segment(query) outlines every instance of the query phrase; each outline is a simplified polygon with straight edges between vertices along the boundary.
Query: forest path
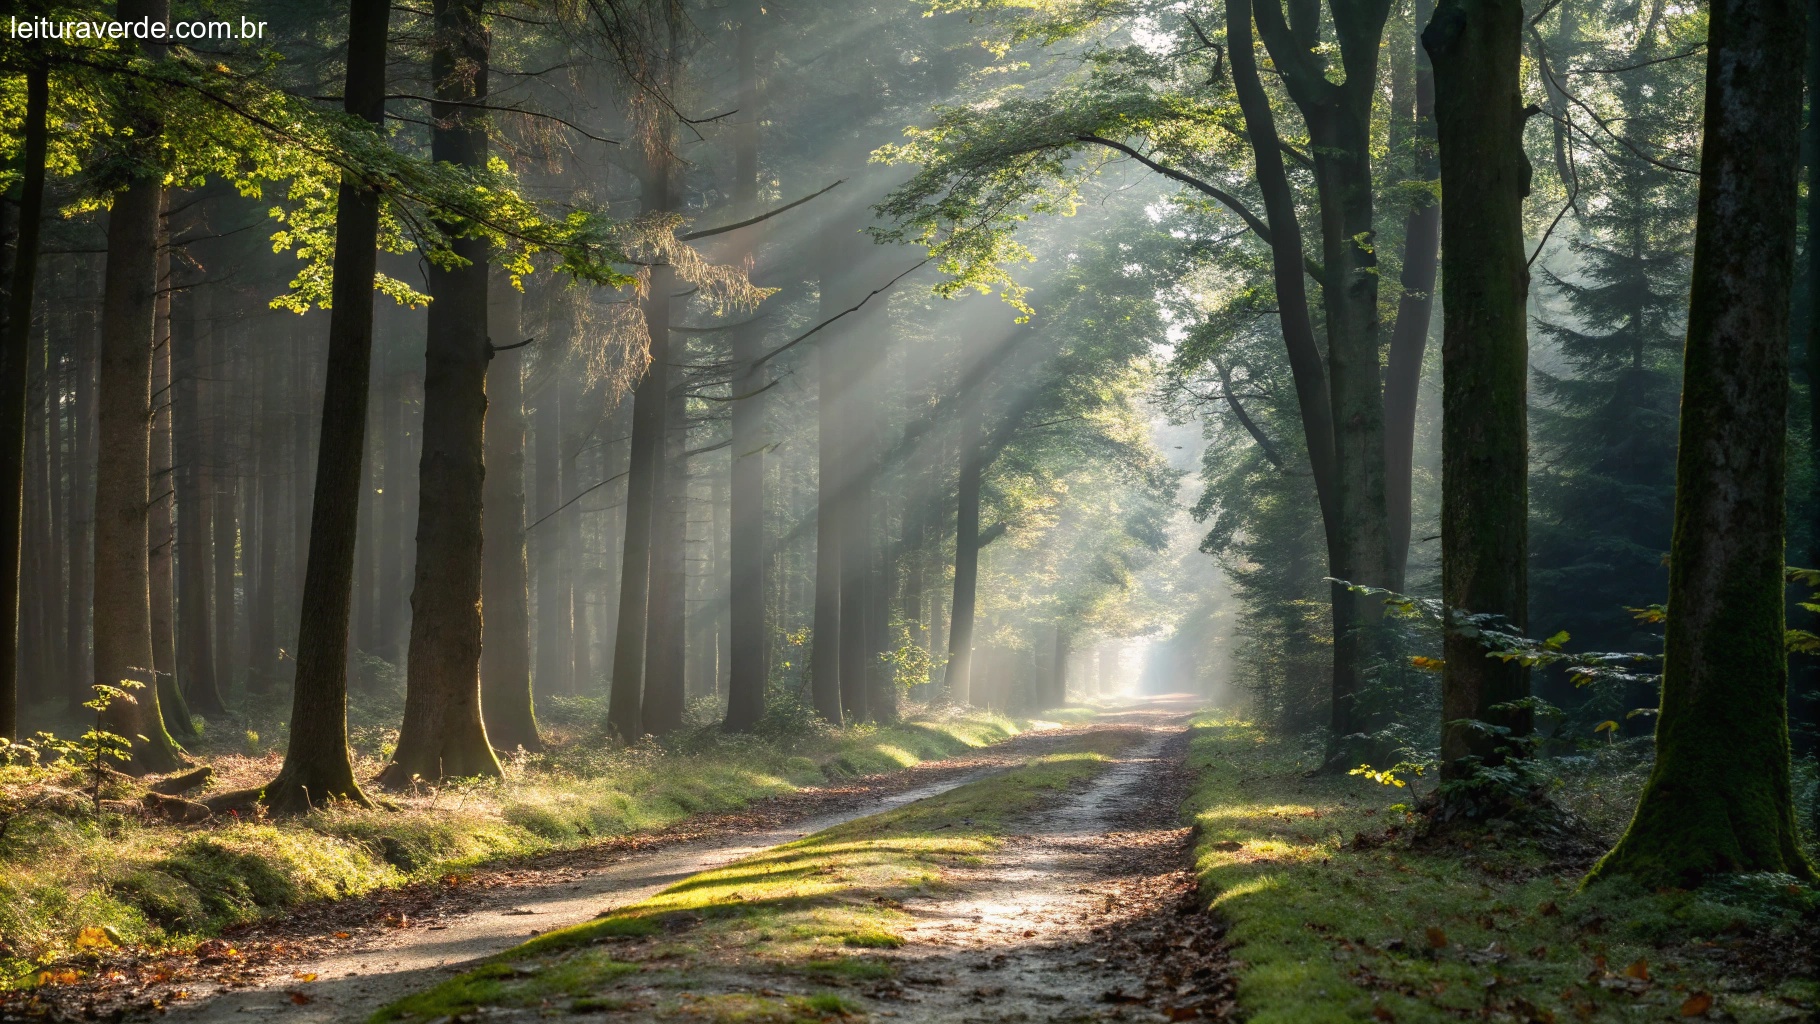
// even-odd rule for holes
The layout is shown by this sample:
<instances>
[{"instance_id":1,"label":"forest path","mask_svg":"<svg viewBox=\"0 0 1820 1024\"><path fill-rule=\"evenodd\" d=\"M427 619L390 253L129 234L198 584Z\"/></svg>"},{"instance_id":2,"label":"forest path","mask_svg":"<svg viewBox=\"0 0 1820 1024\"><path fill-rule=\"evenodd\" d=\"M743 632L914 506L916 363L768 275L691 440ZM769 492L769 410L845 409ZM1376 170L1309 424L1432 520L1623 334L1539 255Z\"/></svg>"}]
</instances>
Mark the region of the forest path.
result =
<instances>
[{"instance_id":1,"label":"forest path","mask_svg":"<svg viewBox=\"0 0 1820 1024\"><path fill-rule=\"evenodd\" d=\"M249 1013L301 1024L356 1021L401 995L428 987L475 961L548 931L593 918L602 912L638 901L682 879L826 828L932 796L1044 754L1081 732L1129 726L1132 716L1182 718L1188 705L1162 707L1153 701L1101 715L1090 725L1037 730L971 755L924 765L843 787L784 798L753 813L713 816L682 823L673 836L631 851L612 843L555 854L512 868L476 872L457 886L430 884L312 907L203 946L193 955L157 958L137 973L169 976L118 1002L106 997L63 1010L70 1019L97 1016L144 1020L163 1014L187 1024L244 1024Z\"/></svg>"},{"instance_id":2,"label":"forest path","mask_svg":"<svg viewBox=\"0 0 1820 1024\"><path fill-rule=\"evenodd\" d=\"M773 852L727 874L692 879L677 891L707 894L715 907L740 903L752 910L727 916L703 910L675 910L655 929L604 930L550 955L529 951L509 973L484 978L530 979L505 989L471 976L420 996L413 1020L526 1024L553 1014L628 1024L681 1020L891 1019L922 1024L1223 1020L1234 1014L1234 973L1219 917L1205 911L1192 868L1192 835L1181 814L1195 777L1188 762L1188 717L1199 703L1185 698L1154 698L1100 713L1089 731L1101 734L1057 753L1094 749L1110 763L1030 801L1029 777L1006 783L1011 816L992 826L989 853L918 858L908 874L892 874L893 857L954 825L974 825L965 808L991 814L980 793L953 803L933 800L924 817L878 819L814 845ZM832 928L829 938L865 930L849 916L873 904L888 907L899 916L886 927L896 942L842 942L855 950L753 952L796 929ZM836 888L797 890L789 880L773 892L759 879L774 870L786 877L826 876ZM919 870L938 864L938 883Z\"/></svg>"}]
</instances>

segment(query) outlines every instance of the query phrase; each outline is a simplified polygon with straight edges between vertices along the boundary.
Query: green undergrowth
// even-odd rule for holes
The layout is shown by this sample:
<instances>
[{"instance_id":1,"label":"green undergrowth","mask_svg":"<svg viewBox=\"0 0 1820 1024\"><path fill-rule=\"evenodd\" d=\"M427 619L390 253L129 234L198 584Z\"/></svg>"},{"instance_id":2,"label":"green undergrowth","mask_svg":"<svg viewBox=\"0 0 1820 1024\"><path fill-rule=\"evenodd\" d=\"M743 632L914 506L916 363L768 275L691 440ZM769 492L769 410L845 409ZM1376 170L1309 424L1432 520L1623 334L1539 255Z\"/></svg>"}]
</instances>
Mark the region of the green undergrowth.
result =
<instances>
[{"instance_id":1,"label":"green undergrowth","mask_svg":"<svg viewBox=\"0 0 1820 1024\"><path fill-rule=\"evenodd\" d=\"M1644 892L1616 881L1580 891L1581 876L1601 842L1517 829L1491 829L1442 842L1416 841L1411 792L1349 775L1308 775L1320 760L1296 744L1271 738L1250 724L1208 717L1195 726L1190 755L1199 780L1190 806L1198 822L1197 862L1205 893L1230 923L1235 957L1244 964L1238 989L1241 1012L1253 1024L1318 1024L1365 1021L1440 1022L1472 1018L1524 1022L1811 1019L1820 985L1789 965L1791 950L1812 935L1820 897L1786 877L1753 876L1696 892ZM1634 797L1633 766L1577 760L1557 797L1577 813ZM1581 813L1580 818L1622 828L1620 815Z\"/></svg>"},{"instance_id":2,"label":"green undergrowth","mask_svg":"<svg viewBox=\"0 0 1820 1024\"><path fill-rule=\"evenodd\" d=\"M373 1022L444 1018L484 1007L546 1007L574 1012L641 1009L658 1016L717 1021L815 1021L851 1015L860 1008L842 989L895 974L893 962L877 952L901 946L912 920L903 904L949 887L943 869L976 864L997 847L1011 822L1094 778L1135 735L1127 732L1096 732L1071 737L1057 752L937 796L838 826L678 883L652 898L587 923L540 936L462 975L380 1010Z\"/></svg>"},{"instance_id":3,"label":"green undergrowth","mask_svg":"<svg viewBox=\"0 0 1820 1024\"><path fill-rule=\"evenodd\" d=\"M1007 739L1024 726L992 712L951 710L890 725L754 738L726 736L708 728L666 745L617 748L580 737L540 756L510 758L503 781L452 785L400 798L392 811L333 806L298 818L274 821L219 816L197 825L171 825L106 811L98 821L81 803L68 807L77 780L46 769L0 768L0 987L33 983L42 964L68 960L82 935L156 947L186 944L305 902L343 897L468 870L479 866L658 828L699 813L730 811L763 799L836 780L897 770L927 760L949 757ZM378 760L366 757L362 770L377 770Z\"/></svg>"}]
</instances>

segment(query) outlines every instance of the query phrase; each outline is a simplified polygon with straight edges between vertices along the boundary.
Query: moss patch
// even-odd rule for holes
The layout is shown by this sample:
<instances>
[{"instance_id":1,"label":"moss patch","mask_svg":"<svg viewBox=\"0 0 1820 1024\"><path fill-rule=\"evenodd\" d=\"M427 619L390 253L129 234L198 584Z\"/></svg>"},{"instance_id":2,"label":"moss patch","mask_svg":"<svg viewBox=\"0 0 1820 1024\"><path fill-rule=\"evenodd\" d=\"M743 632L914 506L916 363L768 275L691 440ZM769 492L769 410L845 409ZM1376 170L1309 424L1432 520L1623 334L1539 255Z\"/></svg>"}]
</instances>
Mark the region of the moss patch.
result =
<instances>
[{"instance_id":1,"label":"moss patch","mask_svg":"<svg viewBox=\"0 0 1820 1024\"><path fill-rule=\"evenodd\" d=\"M886 728L867 726L821 734L766 740L702 732L670 747L613 748L581 737L535 759L513 759L503 782L450 786L399 799L396 812L335 807L285 821L249 821L223 816L199 826L172 826L108 813L100 820L38 811L12 819L0 845L0 987L32 980L36 967L68 954L81 928L111 926L127 942L180 946L308 901L338 898L614 836L656 829L697 813L735 810L752 802L836 779L889 771L974 750L1018 734L1021 724L987 711L919 718ZM0 798L60 780L40 769L0 768ZM276 759L256 770L262 778L277 770Z\"/></svg>"},{"instance_id":2,"label":"moss patch","mask_svg":"<svg viewBox=\"0 0 1820 1024\"><path fill-rule=\"evenodd\" d=\"M857 1008L837 991L774 997L758 978L785 978L779 987L809 985L833 989L891 975L891 964L864 950L899 946L910 919L901 902L944 886L944 868L977 862L996 848L1014 821L1100 774L1113 754L1138 739L1136 733L1100 732L1074 737L1064 750L944 794L832 828L717 869L693 876L650 898L602 918L535 938L474 971L381 1010L372 1020L382 1022L463 1013L478 1007L560 1004L577 982L588 999L623 1000L663 1014L713 1011L715 1020L789 1021L850 1014Z\"/></svg>"},{"instance_id":3,"label":"moss patch","mask_svg":"<svg viewBox=\"0 0 1820 1024\"><path fill-rule=\"evenodd\" d=\"M1236 957L1247 965L1238 984L1242 1012L1255 1024L1316 1024L1364 1021L1439 1022L1481 1017L1508 1021L1677 1020L1696 1011L1743 1021L1808 1020L1820 990L1815 980L1796 977L1764 986L1746 981L1727 959L1813 913L1813 892L1786 879L1743 880L1736 892L1648 893L1612 884L1579 893L1581 865L1557 864L1526 836L1490 833L1448 848L1415 849L1402 837L1412 823L1398 806L1410 793L1353 777L1308 777L1316 762L1291 743L1272 740L1247 723L1207 719L1196 725L1190 756L1199 780L1192 804L1200 829L1196 864L1213 905L1229 918Z\"/></svg>"}]
</instances>

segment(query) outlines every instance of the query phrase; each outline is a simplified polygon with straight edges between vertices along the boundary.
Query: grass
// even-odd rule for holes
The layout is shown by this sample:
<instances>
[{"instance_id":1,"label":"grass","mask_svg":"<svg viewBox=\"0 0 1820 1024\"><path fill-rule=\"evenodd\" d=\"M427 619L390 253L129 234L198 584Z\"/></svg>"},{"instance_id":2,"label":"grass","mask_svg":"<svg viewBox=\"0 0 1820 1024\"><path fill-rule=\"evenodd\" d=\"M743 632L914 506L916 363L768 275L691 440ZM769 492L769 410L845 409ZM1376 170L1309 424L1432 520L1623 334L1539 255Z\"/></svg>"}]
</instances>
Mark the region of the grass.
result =
<instances>
[{"instance_id":1,"label":"grass","mask_svg":"<svg viewBox=\"0 0 1820 1024\"><path fill-rule=\"evenodd\" d=\"M1236 957L1246 965L1238 982L1241 1011L1252 1024L1318 1024L1365 1021L1438 1022L1472 1018L1532 1022L1730 1019L1748 1022L1810 1019L1820 987L1814 978L1754 979L1739 965L1787 943L1805 913L1811 930L1820 897L1789 879L1753 878L1721 891L1646 893L1614 883L1579 892L1581 863L1557 863L1529 837L1491 832L1444 847L1412 846L1413 819L1402 810L1411 793L1352 776L1308 776L1318 759L1245 723L1208 717L1197 723L1190 753L1200 781L1190 804L1198 824L1197 868L1214 907L1229 919ZM1601 828L1618 829L1640 778L1631 760L1573 760L1559 798Z\"/></svg>"},{"instance_id":2,"label":"grass","mask_svg":"<svg viewBox=\"0 0 1820 1024\"><path fill-rule=\"evenodd\" d=\"M540 936L459 977L385 1007L372 1018L375 1024L462 1014L481 1006L549 1006L583 1013L606 1005L687 1014L713 1021L809 1021L849 1015L857 1009L833 988L891 976L892 963L866 951L902 946L909 917L902 901L949 887L943 870L982 862L1014 821L1097 775L1133 734L1106 732L1076 736L1066 749L944 794L838 826L678 883L655 896L596 920ZM809 988L789 994L766 986Z\"/></svg>"},{"instance_id":3,"label":"grass","mask_svg":"<svg viewBox=\"0 0 1820 1024\"><path fill-rule=\"evenodd\" d=\"M949 711L878 728L868 726L765 738L729 737L707 728L669 744L616 749L576 732L547 755L511 758L504 781L453 785L398 798L396 811L337 807L282 821L221 818L182 827L109 812L98 821L84 810L24 809L47 785L72 787L76 780L56 770L0 766L0 987L30 983L38 967L70 955L83 929L110 928L119 941L155 947L184 945L311 900L340 898L610 837L652 830L698 813L735 810L751 802L844 778L885 772L987 746L1016 734L1021 724L985 711ZM213 757L222 786L257 785L277 772L276 752ZM370 778L386 751L375 741L364 746L359 770Z\"/></svg>"}]
</instances>

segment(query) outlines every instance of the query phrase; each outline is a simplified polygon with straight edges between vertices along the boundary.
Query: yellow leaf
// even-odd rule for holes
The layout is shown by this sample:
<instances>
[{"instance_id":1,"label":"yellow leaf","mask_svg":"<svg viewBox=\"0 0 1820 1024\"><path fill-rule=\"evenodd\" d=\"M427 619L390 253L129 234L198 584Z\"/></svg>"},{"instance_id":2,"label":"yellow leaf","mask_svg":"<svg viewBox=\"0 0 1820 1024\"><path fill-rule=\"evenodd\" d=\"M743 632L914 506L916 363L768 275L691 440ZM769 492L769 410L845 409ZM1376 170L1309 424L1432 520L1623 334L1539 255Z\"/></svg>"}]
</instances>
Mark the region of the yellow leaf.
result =
<instances>
[{"instance_id":1,"label":"yellow leaf","mask_svg":"<svg viewBox=\"0 0 1820 1024\"><path fill-rule=\"evenodd\" d=\"M1628 966L1624 972L1626 976L1636 980L1646 981L1650 980L1649 970L1647 960L1640 958Z\"/></svg>"},{"instance_id":2,"label":"yellow leaf","mask_svg":"<svg viewBox=\"0 0 1820 1024\"><path fill-rule=\"evenodd\" d=\"M294 979L306 982L313 981L319 976L314 972L308 972L298 971L293 974Z\"/></svg>"},{"instance_id":3,"label":"yellow leaf","mask_svg":"<svg viewBox=\"0 0 1820 1024\"><path fill-rule=\"evenodd\" d=\"M81 928L76 938L76 946L81 949L113 947L115 943L109 936L104 928L93 926Z\"/></svg>"},{"instance_id":4,"label":"yellow leaf","mask_svg":"<svg viewBox=\"0 0 1820 1024\"><path fill-rule=\"evenodd\" d=\"M1615 732L1619 726L1618 722L1614 720L1608 720L1598 724L1595 728L1595 732Z\"/></svg>"}]
</instances>

